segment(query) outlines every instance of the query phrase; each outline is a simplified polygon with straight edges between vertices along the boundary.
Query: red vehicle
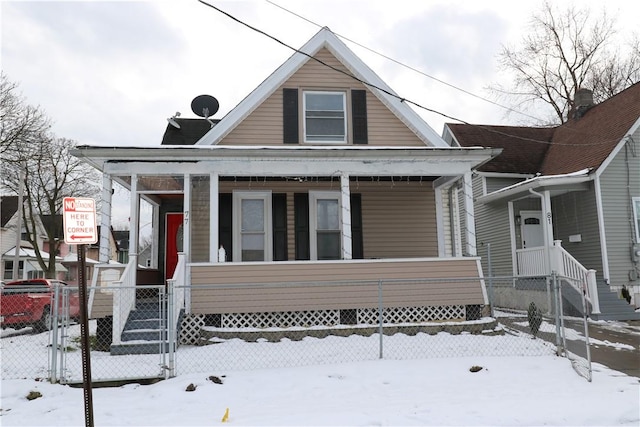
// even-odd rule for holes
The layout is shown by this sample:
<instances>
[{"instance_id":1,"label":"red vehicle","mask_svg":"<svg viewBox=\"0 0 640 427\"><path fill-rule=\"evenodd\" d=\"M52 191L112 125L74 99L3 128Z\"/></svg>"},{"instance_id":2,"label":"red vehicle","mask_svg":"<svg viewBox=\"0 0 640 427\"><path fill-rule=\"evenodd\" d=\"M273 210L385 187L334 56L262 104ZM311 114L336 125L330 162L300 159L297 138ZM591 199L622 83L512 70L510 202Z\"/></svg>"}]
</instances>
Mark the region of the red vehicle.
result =
<instances>
[{"instance_id":1,"label":"red vehicle","mask_svg":"<svg viewBox=\"0 0 640 427\"><path fill-rule=\"evenodd\" d=\"M38 332L50 330L52 325L54 293L55 287L59 286L58 309L59 316L66 315L67 303L68 298L68 314L70 318L78 318L80 310L78 288L58 280L42 279L29 279L9 282L4 283L0 292L0 323L3 328L10 327L18 329L27 326L32 326Z\"/></svg>"}]
</instances>

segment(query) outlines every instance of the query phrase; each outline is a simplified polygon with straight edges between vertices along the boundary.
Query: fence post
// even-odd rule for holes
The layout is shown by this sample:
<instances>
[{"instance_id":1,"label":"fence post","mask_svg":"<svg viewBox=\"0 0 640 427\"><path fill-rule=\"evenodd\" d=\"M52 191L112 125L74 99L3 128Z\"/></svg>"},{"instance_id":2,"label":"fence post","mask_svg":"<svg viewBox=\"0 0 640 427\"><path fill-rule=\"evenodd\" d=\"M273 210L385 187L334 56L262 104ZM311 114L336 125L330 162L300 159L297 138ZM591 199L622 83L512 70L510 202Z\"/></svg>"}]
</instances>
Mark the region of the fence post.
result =
<instances>
[{"instance_id":1,"label":"fence post","mask_svg":"<svg viewBox=\"0 0 640 427\"><path fill-rule=\"evenodd\" d=\"M56 282L54 285L53 300L50 309L51 310L50 314L51 328L49 332L51 335L51 345L50 374L50 383L57 383L57 372L58 350L58 322L60 299L60 286Z\"/></svg>"},{"instance_id":2,"label":"fence post","mask_svg":"<svg viewBox=\"0 0 640 427\"><path fill-rule=\"evenodd\" d=\"M167 320L167 335L169 351L168 364L168 368L165 372L165 378L175 377L175 352L177 319L174 319L174 289L175 281L171 279L167 281L167 293L166 297L167 301L167 308L165 316Z\"/></svg>"},{"instance_id":3,"label":"fence post","mask_svg":"<svg viewBox=\"0 0 640 427\"><path fill-rule=\"evenodd\" d=\"M562 351L561 331L560 322L561 313L560 315L559 290L559 284L556 273L554 270L552 273L553 292L554 296L553 301L554 301L554 305L553 309L556 329L556 354L560 355Z\"/></svg>"},{"instance_id":4,"label":"fence post","mask_svg":"<svg viewBox=\"0 0 640 427\"><path fill-rule=\"evenodd\" d=\"M590 340L588 328L588 307L587 305L585 291L582 292L583 319L584 331L586 352L588 368L588 382L592 382L592 370L590 350ZM589 273L594 272L594 270L589 270ZM594 300L597 301L597 298Z\"/></svg>"},{"instance_id":5,"label":"fence post","mask_svg":"<svg viewBox=\"0 0 640 427\"><path fill-rule=\"evenodd\" d=\"M492 317L494 317L494 307L493 300L494 302L493 287L493 277L491 257L491 243L487 243L487 256L489 281L489 292L488 299L489 297L490 315Z\"/></svg>"},{"instance_id":6,"label":"fence post","mask_svg":"<svg viewBox=\"0 0 640 427\"><path fill-rule=\"evenodd\" d=\"M382 281L383 280L379 279L378 284L378 299L379 305L378 309L379 327L379 358L383 360L383 304L382 285Z\"/></svg>"}]
</instances>

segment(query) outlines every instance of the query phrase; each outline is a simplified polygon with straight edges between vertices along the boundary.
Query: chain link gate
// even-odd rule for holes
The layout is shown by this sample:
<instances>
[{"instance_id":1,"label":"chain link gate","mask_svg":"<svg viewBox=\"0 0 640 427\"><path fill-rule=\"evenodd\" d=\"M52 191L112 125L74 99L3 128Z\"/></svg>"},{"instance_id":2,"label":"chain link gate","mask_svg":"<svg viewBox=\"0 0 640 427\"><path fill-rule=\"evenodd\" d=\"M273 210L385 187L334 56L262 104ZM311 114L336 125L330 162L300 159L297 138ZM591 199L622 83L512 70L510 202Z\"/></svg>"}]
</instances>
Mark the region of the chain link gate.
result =
<instances>
[{"instance_id":1,"label":"chain link gate","mask_svg":"<svg viewBox=\"0 0 640 427\"><path fill-rule=\"evenodd\" d=\"M89 326L89 340L91 353L91 376L93 382L118 382L130 380L151 380L169 377L168 357L169 351L167 320L167 297L164 286L127 287L115 286L107 289L113 296L114 304L122 306L133 295L135 305L123 315L122 324L115 323L112 316L91 320ZM57 328L51 331L52 340L61 343L56 347L52 346L50 361L50 379L65 384L82 383L82 364L80 348L80 326L59 321ZM89 287L88 291L103 292L105 288L94 288Z\"/></svg>"}]
</instances>

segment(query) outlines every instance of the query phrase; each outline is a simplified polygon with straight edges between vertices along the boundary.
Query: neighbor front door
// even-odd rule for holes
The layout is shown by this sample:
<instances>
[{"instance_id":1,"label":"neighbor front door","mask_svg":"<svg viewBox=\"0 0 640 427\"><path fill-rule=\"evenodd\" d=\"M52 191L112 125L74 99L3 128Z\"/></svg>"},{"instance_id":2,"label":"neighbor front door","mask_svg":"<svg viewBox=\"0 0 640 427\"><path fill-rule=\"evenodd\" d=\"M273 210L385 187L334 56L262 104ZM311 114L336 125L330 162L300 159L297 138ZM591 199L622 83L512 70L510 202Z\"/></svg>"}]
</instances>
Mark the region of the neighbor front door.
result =
<instances>
[{"instance_id":1,"label":"neighbor front door","mask_svg":"<svg viewBox=\"0 0 640 427\"><path fill-rule=\"evenodd\" d=\"M521 221L521 230L522 248L527 248L540 247L544 246L544 234L542 222L542 211L520 211Z\"/></svg>"}]
</instances>

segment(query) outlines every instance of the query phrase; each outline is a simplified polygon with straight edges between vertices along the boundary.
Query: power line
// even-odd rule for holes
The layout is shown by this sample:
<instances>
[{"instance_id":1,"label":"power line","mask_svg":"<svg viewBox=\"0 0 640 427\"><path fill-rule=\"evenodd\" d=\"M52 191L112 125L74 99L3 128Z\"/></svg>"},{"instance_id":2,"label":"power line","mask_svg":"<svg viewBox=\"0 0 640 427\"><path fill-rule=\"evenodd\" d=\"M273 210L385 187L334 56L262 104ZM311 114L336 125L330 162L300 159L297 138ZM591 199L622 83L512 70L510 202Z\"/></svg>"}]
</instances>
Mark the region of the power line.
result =
<instances>
[{"instance_id":1,"label":"power line","mask_svg":"<svg viewBox=\"0 0 640 427\"><path fill-rule=\"evenodd\" d=\"M236 22L248 28L265 36L295 52L303 55L319 63L328 68L345 75L367 86L378 90L392 97L396 98L402 102L406 102L426 111L434 113L446 118L471 126L482 128L486 131L515 139L531 142L549 145L576 146L582 147L600 145L614 141L614 139L604 140L594 143L582 143L578 144L564 143L556 143L529 138L511 134L492 129L492 126L487 126L468 123L467 121L458 118L424 106L409 99L400 96L388 90L363 80L345 71L335 67L309 54L291 46L277 38L239 19L225 11L217 7L202 0L197 0L202 4L209 7L226 16Z\"/></svg>"},{"instance_id":2,"label":"power line","mask_svg":"<svg viewBox=\"0 0 640 427\"><path fill-rule=\"evenodd\" d=\"M535 120L539 120L539 118L503 105L473 93L464 89L442 80L414 67L393 58L368 47L356 41L341 34L334 32L334 34L368 51L408 69L435 81L441 84L483 101L504 109L510 112L517 113ZM278 8L307 22L322 29L321 25L303 16L277 4L270 0L265 1Z\"/></svg>"}]
</instances>

